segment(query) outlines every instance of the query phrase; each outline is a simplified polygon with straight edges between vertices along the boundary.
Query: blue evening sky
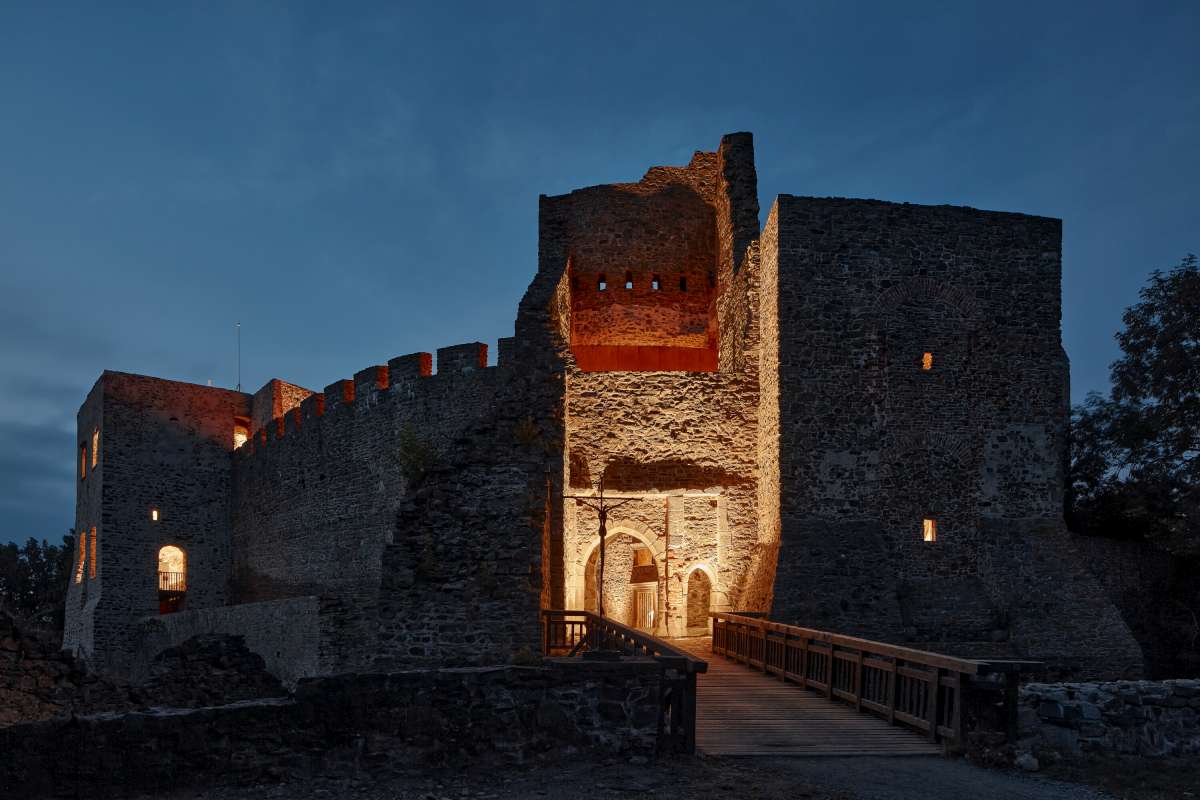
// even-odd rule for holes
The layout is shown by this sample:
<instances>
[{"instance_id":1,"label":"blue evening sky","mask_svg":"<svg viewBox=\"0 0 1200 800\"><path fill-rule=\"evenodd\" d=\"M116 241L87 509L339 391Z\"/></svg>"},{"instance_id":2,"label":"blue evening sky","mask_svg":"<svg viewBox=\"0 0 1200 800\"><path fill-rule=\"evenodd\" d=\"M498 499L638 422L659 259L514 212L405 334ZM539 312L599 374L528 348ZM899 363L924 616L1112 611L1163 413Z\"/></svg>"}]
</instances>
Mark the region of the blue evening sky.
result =
<instances>
[{"instance_id":1,"label":"blue evening sky","mask_svg":"<svg viewBox=\"0 0 1200 800\"><path fill-rule=\"evenodd\" d=\"M394 355L511 334L517 301L535 270L537 196L593 184L638 179L649 165L686 163L694 149L713 149L725 131L753 131L764 214L776 193L865 197L1038 213L1064 218L1064 340L1073 365L1073 396L1105 387L1121 314L1153 268L1169 268L1200 245L1196 192L1200 179L1200 3L858 3L854 2L656 3L227 3L65 4L0 0L0 539L59 538L73 523L74 414L104 368L224 386L234 385L234 323L243 322L243 385L252 391L274 376L316 389Z\"/></svg>"}]
</instances>

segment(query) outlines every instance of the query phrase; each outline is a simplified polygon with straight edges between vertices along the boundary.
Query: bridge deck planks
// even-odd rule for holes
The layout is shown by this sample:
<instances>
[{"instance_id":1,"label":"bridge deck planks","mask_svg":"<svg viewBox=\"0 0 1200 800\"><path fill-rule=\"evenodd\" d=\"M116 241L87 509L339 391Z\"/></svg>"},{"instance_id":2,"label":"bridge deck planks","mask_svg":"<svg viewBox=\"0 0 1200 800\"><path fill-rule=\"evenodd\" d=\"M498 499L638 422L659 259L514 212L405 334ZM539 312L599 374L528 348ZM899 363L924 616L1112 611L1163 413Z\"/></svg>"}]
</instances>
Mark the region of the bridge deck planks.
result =
<instances>
[{"instance_id":1,"label":"bridge deck planks","mask_svg":"<svg viewBox=\"0 0 1200 800\"><path fill-rule=\"evenodd\" d=\"M859 712L849 705L829 700L815 692L764 674L711 652L709 638L678 639L672 643L709 662L708 672L698 676L696 747L705 754L734 756L787 755L803 756L900 755L933 755L941 753L941 748L919 734L904 728L895 727L872 715Z\"/></svg>"}]
</instances>

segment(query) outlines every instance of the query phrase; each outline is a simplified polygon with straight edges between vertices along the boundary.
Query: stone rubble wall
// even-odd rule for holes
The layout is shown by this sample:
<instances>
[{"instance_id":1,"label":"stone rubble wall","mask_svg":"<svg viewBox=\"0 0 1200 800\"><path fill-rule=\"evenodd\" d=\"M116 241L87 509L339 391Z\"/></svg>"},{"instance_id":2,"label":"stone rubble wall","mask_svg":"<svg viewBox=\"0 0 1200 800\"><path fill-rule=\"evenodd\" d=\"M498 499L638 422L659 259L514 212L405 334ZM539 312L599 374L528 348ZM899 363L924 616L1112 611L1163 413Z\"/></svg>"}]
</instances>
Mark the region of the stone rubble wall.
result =
<instances>
[{"instance_id":1,"label":"stone rubble wall","mask_svg":"<svg viewBox=\"0 0 1200 800\"><path fill-rule=\"evenodd\" d=\"M1019 749L1034 752L1053 751L1062 756L1085 755L1190 756L1200 755L1200 679L1157 681L1121 681L1100 683L1029 684L1021 687L1019 717Z\"/></svg>"},{"instance_id":2,"label":"stone rubble wall","mask_svg":"<svg viewBox=\"0 0 1200 800\"><path fill-rule=\"evenodd\" d=\"M138 631L138 644L130 676L136 683L148 675L155 658L165 650L179 645L197 635L232 634L243 636L248 649L262 657L267 670L287 686L294 687L299 679L321 674L319 658L321 633L320 600L314 596L187 611L144 619Z\"/></svg>"},{"instance_id":3,"label":"stone rubble wall","mask_svg":"<svg viewBox=\"0 0 1200 800\"><path fill-rule=\"evenodd\" d=\"M553 659L541 667L501 667L336 676L302 681L293 697L261 700L191 710L171 709L77 717L0 728L0 783L8 797L75 796L106 797L145 793L160 796L193 786L300 778L326 770L407 770L435 764L464 765L478 770L489 764L568 756L586 747L623 755L652 756L656 747L660 667L651 659L629 659L615 664Z\"/></svg>"}]
</instances>

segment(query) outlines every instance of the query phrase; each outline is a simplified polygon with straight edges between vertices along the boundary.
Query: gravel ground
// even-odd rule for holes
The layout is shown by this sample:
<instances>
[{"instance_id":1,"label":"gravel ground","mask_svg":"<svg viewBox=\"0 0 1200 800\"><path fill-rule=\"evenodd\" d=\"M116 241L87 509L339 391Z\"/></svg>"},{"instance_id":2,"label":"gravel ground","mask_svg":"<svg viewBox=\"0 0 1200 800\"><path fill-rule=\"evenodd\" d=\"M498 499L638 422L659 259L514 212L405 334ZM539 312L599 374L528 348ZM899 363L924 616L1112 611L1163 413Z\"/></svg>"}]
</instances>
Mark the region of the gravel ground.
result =
<instances>
[{"instance_id":1,"label":"gravel ground","mask_svg":"<svg viewBox=\"0 0 1200 800\"><path fill-rule=\"evenodd\" d=\"M1021 773L979 768L960 761L934 757L854 758L706 758L661 760L650 764L635 764L623 761L578 761L524 768L437 771L382 777L330 776L302 781L244 787L225 787L173 794L169 800L405 800L535 800L564 797L613 798L696 798L700 800L752 800L767 798L826 800L958 800L1097 800L1110 797L1077 784L1060 783Z\"/></svg>"}]
</instances>

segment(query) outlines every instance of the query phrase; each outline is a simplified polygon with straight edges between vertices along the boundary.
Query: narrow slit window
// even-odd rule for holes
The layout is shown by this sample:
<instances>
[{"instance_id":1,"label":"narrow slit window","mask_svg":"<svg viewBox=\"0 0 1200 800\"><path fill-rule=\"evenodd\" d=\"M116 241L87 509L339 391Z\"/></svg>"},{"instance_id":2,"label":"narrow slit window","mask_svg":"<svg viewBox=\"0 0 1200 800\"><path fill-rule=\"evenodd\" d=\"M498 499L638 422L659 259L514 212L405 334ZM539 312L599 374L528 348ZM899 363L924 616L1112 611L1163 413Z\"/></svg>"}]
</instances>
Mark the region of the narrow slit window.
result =
<instances>
[{"instance_id":1,"label":"narrow slit window","mask_svg":"<svg viewBox=\"0 0 1200 800\"><path fill-rule=\"evenodd\" d=\"M93 431L91 441L91 465L92 469L95 469L98 463L99 437L99 429L95 428Z\"/></svg>"},{"instance_id":2,"label":"narrow slit window","mask_svg":"<svg viewBox=\"0 0 1200 800\"><path fill-rule=\"evenodd\" d=\"M87 546L87 539L86 530L80 533L77 563L74 581L77 585L82 582L86 563Z\"/></svg>"},{"instance_id":3,"label":"narrow slit window","mask_svg":"<svg viewBox=\"0 0 1200 800\"><path fill-rule=\"evenodd\" d=\"M682 293L687 291L687 282L686 277L680 277L679 282L679 289Z\"/></svg>"},{"instance_id":4,"label":"narrow slit window","mask_svg":"<svg viewBox=\"0 0 1200 800\"><path fill-rule=\"evenodd\" d=\"M88 556L88 571L89 579L96 579L97 559L97 529L93 526L90 531L90 538Z\"/></svg>"},{"instance_id":5,"label":"narrow slit window","mask_svg":"<svg viewBox=\"0 0 1200 800\"><path fill-rule=\"evenodd\" d=\"M153 522L158 522L160 519L160 512L158 508L152 507L150 510L150 520Z\"/></svg>"},{"instance_id":6,"label":"narrow slit window","mask_svg":"<svg viewBox=\"0 0 1200 800\"><path fill-rule=\"evenodd\" d=\"M935 519L926 518L923 520L922 533L924 542L935 542L937 539L937 524Z\"/></svg>"},{"instance_id":7,"label":"narrow slit window","mask_svg":"<svg viewBox=\"0 0 1200 800\"><path fill-rule=\"evenodd\" d=\"M79 477L82 480L87 477L87 465L88 451L87 444L85 443L80 445Z\"/></svg>"},{"instance_id":8,"label":"narrow slit window","mask_svg":"<svg viewBox=\"0 0 1200 800\"><path fill-rule=\"evenodd\" d=\"M606 277L604 274L600 274L598 280L598 291L606 291L607 285Z\"/></svg>"},{"instance_id":9,"label":"narrow slit window","mask_svg":"<svg viewBox=\"0 0 1200 800\"><path fill-rule=\"evenodd\" d=\"M931 371L933 367L933 353L928 351L923 353L921 363L923 371Z\"/></svg>"},{"instance_id":10,"label":"narrow slit window","mask_svg":"<svg viewBox=\"0 0 1200 800\"><path fill-rule=\"evenodd\" d=\"M651 291L659 291L661 287L660 280L658 275L652 275L651 282Z\"/></svg>"},{"instance_id":11,"label":"narrow slit window","mask_svg":"<svg viewBox=\"0 0 1200 800\"><path fill-rule=\"evenodd\" d=\"M633 276L631 272L627 271L625 274L625 281L624 288L627 290L632 290L634 287Z\"/></svg>"}]
</instances>

